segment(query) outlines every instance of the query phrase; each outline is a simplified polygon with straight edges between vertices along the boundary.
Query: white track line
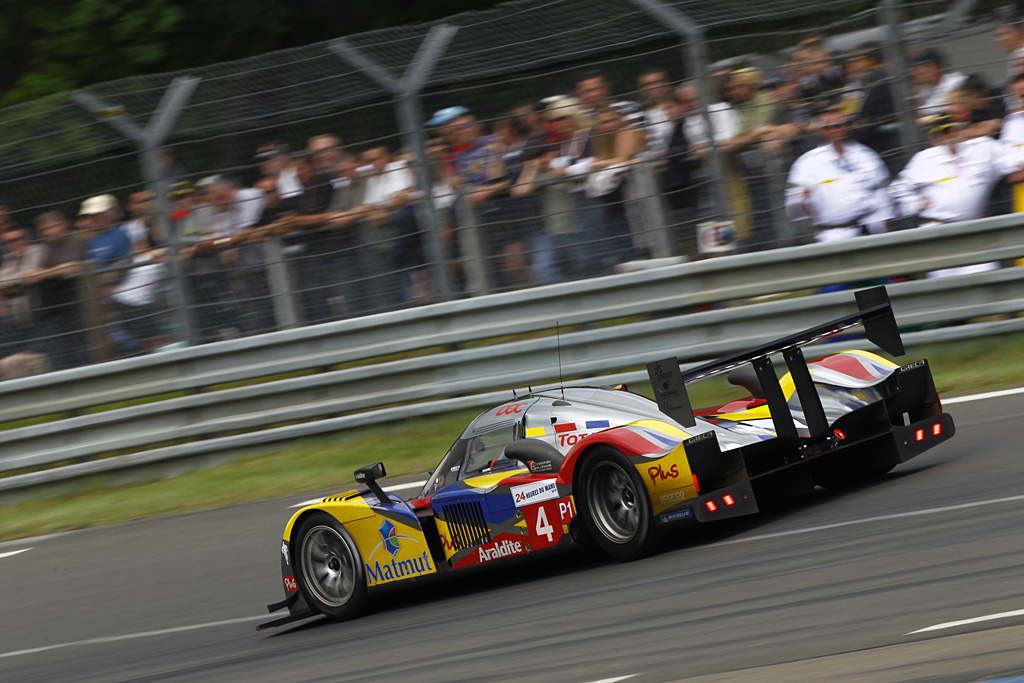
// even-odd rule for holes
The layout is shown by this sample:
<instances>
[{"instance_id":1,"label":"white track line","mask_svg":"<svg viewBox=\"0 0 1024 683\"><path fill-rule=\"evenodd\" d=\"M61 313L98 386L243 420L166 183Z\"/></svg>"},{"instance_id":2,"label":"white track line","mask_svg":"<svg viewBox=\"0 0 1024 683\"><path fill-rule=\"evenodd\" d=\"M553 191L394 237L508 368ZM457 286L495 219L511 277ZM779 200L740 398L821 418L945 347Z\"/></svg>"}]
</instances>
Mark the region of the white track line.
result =
<instances>
[{"instance_id":1,"label":"white track line","mask_svg":"<svg viewBox=\"0 0 1024 683\"><path fill-rule=\"evenodd\" d=\"M28 551L34 548L25 548L23 549L1 553L0 554L0 559L20 554Z\"/></svg>"},{"instance_id":2,"label":"white track line","mask_svg":"<svg viewBox=\"0 0 1024 683\"><path fill-rule=\"evenodd\" d=\"M1024 393L1024 386L1018 388L987 392L971 395L948 398L941 401L943 405L952 404L963 403L1020 394Z\"/></svg>"},{"instance_id":3,"label":"white track line","mask_svg":"<svg viewBox=\"0 0 1024 683\"><path fill-rule=\"evenodd\" d=\"M722 541L715 545L723 545L802 534L850 526L904 518L934 514L977 507L1024 500L1024 495L1018 495L1009 497L966 503L948 506L878 516L818 526L758 535Z\"/></svg>"},{"instance_id":4,"label":"white track line","mask_svg":"<svg viewBox=\"0 0 1024 683\"><path fill-rule=\"evenodd\" d=\"M951 628L964 625L993 620L1024 616L1024 609L1013 611L993 614L962 620L943 623L912 631L904 635L909 635Z\"/></svg>"},{"instance_id":5,"label":"white track line","mask_svg":"<svg viewBox=\"0 0 1024 683\"><path fill-rule=\"evenodd\" d=\"M218 626L237 624L267 619L267 615L248 617L184 626L166 629L103 637L26 649L22 650L0 653L0 659L43 652L70 647L110 643L143 638L159 636Z\"/></svg>"},{"instance_id":6,"label":"white track line","mask_svg":"<svg viewBox=\"0 0 1024 683\"><path fill-rule=\"evenodd\" d=\"M639 674L630 674L630 675L608 678L590 682L591 683L615 683L632 678Z\"/></svg>"},{"instance_id":7,"label":"white track line","mask_svg":"<svg viewBox=\"0 0 1024 683\"><path fill-rule=\"evenodd\" d=\"M385 487L382 488L383 491L388 492L412 488L422 487L426 483L425 479L424 481L412 482ZM299 508L318 503L324 498L320 496L320 498L308 500L295 505L289 506L289 509Z\"/></svg>"}]
</instances>

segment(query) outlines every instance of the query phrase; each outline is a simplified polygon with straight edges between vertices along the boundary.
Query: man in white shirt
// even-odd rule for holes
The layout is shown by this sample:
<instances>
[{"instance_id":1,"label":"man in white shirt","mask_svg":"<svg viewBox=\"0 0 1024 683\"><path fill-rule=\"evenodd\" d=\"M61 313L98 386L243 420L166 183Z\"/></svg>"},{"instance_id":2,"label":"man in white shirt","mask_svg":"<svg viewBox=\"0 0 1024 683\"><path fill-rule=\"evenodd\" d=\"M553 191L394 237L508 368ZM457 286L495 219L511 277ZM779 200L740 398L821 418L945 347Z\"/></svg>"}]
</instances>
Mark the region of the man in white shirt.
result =
<instances>
[{"instance_id":1,"label":"man in white shirt","mask_svg":"<svg viewBox=\"0 0 1024 683\"><path fill-rule=\"evenodd\" d=\"M662 155L666 152L672 133L672 124L674 105L673 91L671 83L664 69L654 67L646 69L638 76L638 89L648 106L644 112L648 150Z\"/></svg>"},{"instance_id":2,"label":"man in white shirt","mask_svg":"<svg viewBox=\"0 0 1024 683\"><path fill-rule=\"evenodd\" d=\"M914 57L910 66L910 78L916 89L915 100L917 104L917 114L918 118L935 116L944 110L950 92L963 84L966 79L964 74L948 70L946 58L942 52L933 47L922 51Z\"/></svg>"},{"instance_id":3,"label":"man in white shirt","mask_svg":"<svg viewBox=\"0 0 1024 683\"><path fill-rule=\"evenodd\" d=\"M929 133L933 146L916 154L890 186L890 191L902 215L918 215L922 226L971 220L982 217L992 189L1004 176L1011 185L1024 179L1024 171L1007 147L994 139L984 136L967 139L963 137L967 121L942 113L935 120ZM931 278L997 269L998 263L987 263L929 272Z\"/></svg>"},{"instance_id":4,"label":"man in white shirt","mask_svg":"<svg viewBox=\"0 0 1024 683\"><path fill-rule=\"evenodd\" d=\"M413 202L420 196L413 172L406 161L394 161L387 147L379 146L365 151L362 159L368 165L363 202L368 208L371 237L386 272L401 273L401 282L394 284L396 298L406 302L430 297L424 253Z\"/></svg>"},{"instance_id":5,"label":"man in white shirt","mask_svg":"<svg viewBox=\"0 0 1024 683\"><path fill-rule=\"evenodd\" d=\"M793 222L809 222L815 227L815 239L820 242L847 239L861 235L866 230L873 233L884 232L888 221L893 218L891 203L884 186L888 180L888 171L877 153L851 138L851 121L847 115L839 111L829 111L818 130L824 144L799 156L790 169L786 194L786 211Z\"/></svg>"}]
</instances>

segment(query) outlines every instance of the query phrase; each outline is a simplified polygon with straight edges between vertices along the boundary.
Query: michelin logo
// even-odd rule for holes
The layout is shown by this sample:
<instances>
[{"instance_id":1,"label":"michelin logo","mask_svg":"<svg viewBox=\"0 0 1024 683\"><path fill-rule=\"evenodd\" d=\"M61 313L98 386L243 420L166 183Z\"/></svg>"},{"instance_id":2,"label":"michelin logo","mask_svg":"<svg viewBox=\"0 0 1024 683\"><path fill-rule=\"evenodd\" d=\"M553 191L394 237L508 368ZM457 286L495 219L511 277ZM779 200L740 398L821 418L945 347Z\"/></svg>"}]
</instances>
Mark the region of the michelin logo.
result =
<instances>
[{"instance_id":1,"label":"michelin logo","mask_svg":"<svg viewBox=\"0 0 1024 683\"><path fill-rule=\"evenodd\" d=\"M517 541L504 540L490 548L481 547L478 551L478 560L480 563L502 558L521 553L523 552L522 542Z\"/></svg>"},{"instance_id":2,"label":"michelin logo","mask_svg":"<svg viewBox=\"0 0 1024 683\"><path fill-rule=\"evenodd\" d=\"M515 507L521 507L543 501L550 500L558 498L557 483L553 480L545 481L511 487L511 492L513 496Z\"/></svg>"},{"instance_id":3,"label":"michelin logo","mask_svg":"<svg viewBox=\"0 0 1024 683\"><path fill-rule=\"evenodd\" d=\"M667 523L690 518L692 514L690 508L678 511L660 515L661 521Z\"/></svg>"}]
</instances>

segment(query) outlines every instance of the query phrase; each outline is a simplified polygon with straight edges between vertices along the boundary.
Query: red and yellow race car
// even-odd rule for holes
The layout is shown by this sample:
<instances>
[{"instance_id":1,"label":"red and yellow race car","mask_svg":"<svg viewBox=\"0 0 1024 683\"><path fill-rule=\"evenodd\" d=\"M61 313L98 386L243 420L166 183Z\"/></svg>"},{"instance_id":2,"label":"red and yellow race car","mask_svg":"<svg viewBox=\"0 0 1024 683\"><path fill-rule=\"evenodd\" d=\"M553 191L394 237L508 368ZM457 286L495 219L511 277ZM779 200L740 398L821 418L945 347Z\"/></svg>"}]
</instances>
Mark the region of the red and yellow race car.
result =
<instances>
[{"instance_id":1,"label":"red and yellow race car","mask_svg":"<svg viewBox=\"0 0 1024 683\"><path fill-rule=\"evenodd\" d=\"M638 558L657 548L659 538L678 527L755 513L761 496L845 485L878 476L954 435L954 421L942 410L926 360L900 367L870 352L848 351L805 362L800 347L862 324L868 339L893 355L903 355L903 346L884 287L857 292L858 312L683 372L674 357L648 364L656 402L621 387L568 387L526 395L483 412L466 427L416 496L406 501L383 491L377 482L386 475L382 462L355 471L355 480L366 487L330 496L297 512L286 525L281 543L281 569L285 599L269 606L270 612L287 608L289 615L259 626L264 629L318 614L343 620L360 614L375 587L502 560L565 544L589 542L622 561ZM724 372L752 395L719 407L692 411L685 384ZM771 356L782 354L789 372L778 378Z\"/></svg>"}]
</instances>

